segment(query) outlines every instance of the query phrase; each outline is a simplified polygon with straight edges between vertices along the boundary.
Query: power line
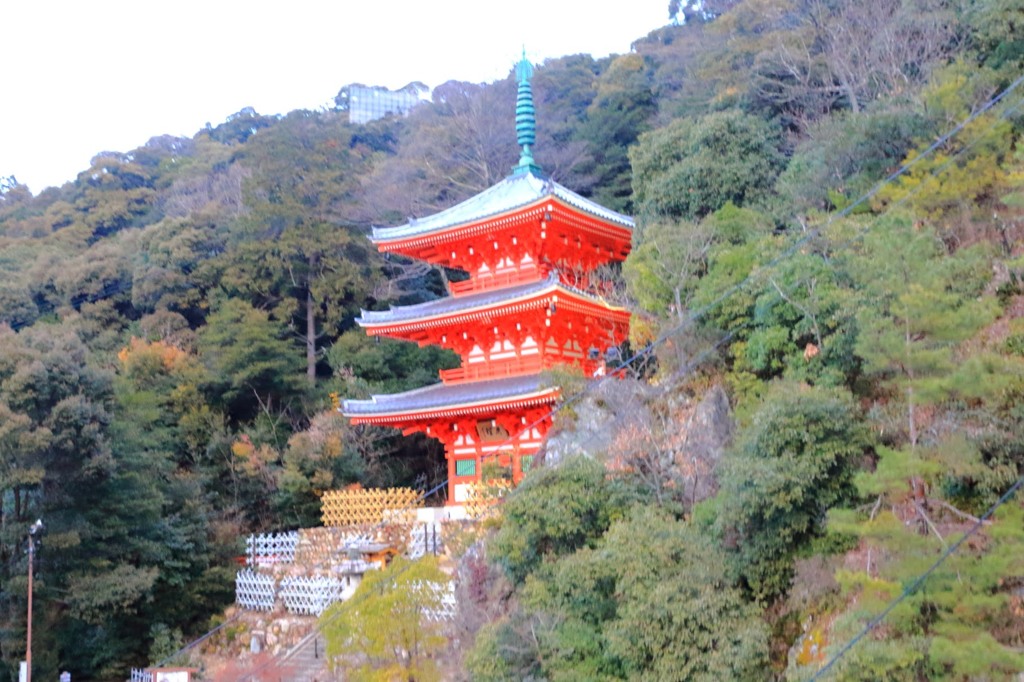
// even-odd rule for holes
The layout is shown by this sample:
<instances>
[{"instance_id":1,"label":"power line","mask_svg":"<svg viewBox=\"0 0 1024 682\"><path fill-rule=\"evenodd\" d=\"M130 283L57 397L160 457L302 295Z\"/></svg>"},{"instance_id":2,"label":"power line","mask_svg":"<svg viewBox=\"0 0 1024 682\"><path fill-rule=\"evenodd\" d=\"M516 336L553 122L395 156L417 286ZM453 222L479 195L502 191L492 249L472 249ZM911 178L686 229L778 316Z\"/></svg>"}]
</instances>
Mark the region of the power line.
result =
<instances>
[{"instance_id":1,"label":"power line","mask_svg":"<svg viewBox=\"0 0 1024 682\"><path fill-rule=\"evenodd\" d=\"M819 235L837 219L847 216L857 207L876 195L883 187L893 182L939 148L984 113L993 107L1024 82L1022 75L1003 91L973 112L956 126L929 146L921 155L904 164L847 207L831 217L824 226L812 230L767 264L764 269L773 267L795 254L797 250ZM681 322L663 333L645 348L622 362L611 374L619 373L652 354L654 349L688 328L699 319L752 282L757 271L753 271L701 309L692 312ZM524 427L527 432L552 417L562 409L582 399L597 386L610 379L610 376L587 385L555 406L547 415ZM932 171L932 175L940 173L964 153L970 149L994 127L994 122L979 136L954 154L944 163ZM733 330L708 349L698 355L698 359L709 354L728 341L737 330ZM430 490L422 494L413 504L417 504L448 485L447 478ZM919 185L893 205L901 204L921 190ZM1024 103L1022 99L998 118L1006 118ZM513 436L509 436L497 449L514 444ZM481 460L499 457L504 453L497 452L481 456ZM871 228L867 225L850 242L857 240ZM955 551L963 540L950 548ZM1024 482L1023 477L1014 489Z\"/></svg>"},{"instance_id":2,"label":"power line","mask_svg":"<svg viewBox=\"0 0 1024 682\"><path fill-rule=\"evenodd\" d=\"M964 542L976 533L995 512L998 508L1010 500L1016 492L1024 483L1024 476L1021 476L966 532L963 536L942 553L940 557L925 571L919 576L895 599L890 602L883 611L869 621L867 625L854 637L848 642L811 678L812 682L821 678L859 642L884 620L887 615L908 597L918 590L932 573L936 570L951 556L955 553Z\"/></svg>"},{"instance_id":3,"label":"power line","mask_svg":"<svg viewBox=\"0 0 1024 682\"><path fill-rule=\"evenodd\" d=\"M750 273L739 282L727 288L709 303L689 313L683 321L665 331L643 349L625 360L610 373L615 374L630 368L634 364L651 355L656 348L687 329L698 320L755 281L755 276L778 265L819 236L838 219L849 216L856 208L875 196L887 185L892 183L955 136L969 124L1001 102L1024 82L1024 74L995 96L991 98L948 132L931 144L926 150L882 180L844 209L832 215L823 226L811 230L766 264ZM910 588L840 652L814 679L827 670L901 601L914 590L973 533L979 528L984 521L1024 483L1023 476L981 519L963 538L949 548L939 560L912 584ZM582 399L597 386L613 377L608 376L587 385L575 394L564 399L545 416L526 426L524 430L529 430L541 424L564 408ZM933 175L940 173L964 153L970 149L995 126L994 122L977 138L955 153L944 163L932 171ZM412 504L418 504L448 485L449 479L445 478L442 482L420 495ZM697 355L695 359L705 357L732 338L735 329L708 349ZM1024 98L1000 116L1000 120L1005 119L1024 104ZM922 188L918 186L892 205L898 206L916 194ZM844 243L852 243L868 232L872 225L863 227L856 236ZM482 456L481 460L499 457L505 453L498 452ZM246 679L268 666L270 662L241 678ZM513 436L497 446L514 445ZM382 522L370 528L377 529L383 526ZM691 362L691 369L698 363Z\"/></svg>"},{"instance_id":4,"label":"power line","mask_svg":"<svg viewBox=\"0 0 1024 682\"><path fill-rule=\"evenodd\" d=\"M848 216L855 208L877 194L884 186L893 182L915 165L931 154L983 113L989 110L1024 82L1022 75L1003 91L991 99L931 145L923 152L878 183L849 206L833 216L822 226L811 230L767 263L754 270L737 283L729 287L710 302L698 309L690 312L682 321L665 331L647 346L625 360L609 374L613 375L628 368L651 355L656 348L684 331L714 309L755 281L758 275L780 264L823 233L836 219ZM971 149L989 132L996 126L994 121L981 134L932 171L932 175L937 175L954 163L959 157ZM585 387L576 394L565 399L551 410L552 416L564 407L583 398L588 391L608 380L609 376ZM861 229L855 236L836 246L840 247L853 243L865 235L873 225L869 224ZM922 186L918 185L892 205L900 206L921 191ZM1024 97L1000 116L999 120L1007 118L1024 104ZM543 420L538 420L526 428L540 424ZM511 439L507 439L502 445L511 444ZM881 216L871 222L877 222Z\"/></svg>"},{"instance_id":5,"label":"power line","mask_svg":"<svg viewBox=\"0 0 1024 682\"><path fill-rule=\"evenodd\" d=\"M878 183L846 208L830 216L826 223L809 231L774 258L751 272L739 282L727 288L714 299L700 308L690 313L684 321L664 333L652 345L660 344L720 305L754 281L756 275L783 262L819 236L838 219L846 217L856 208L877 194L887 185L893 182L934 152L972 122L1004 99L1024 82L1024 74L1000 93L993 97L931 145L923 152ZM996 123L992 123L973 141L950 157L944 164L931 172L935 175L951 165L956 159L970 149L983 137L995 127ZM899 206L921 190L923 186L919 185L892 206ZM1024 99L998 117L1004 120L1024 103ZM871 226L866 226L861 232L866 233Z\"/></svg>"},{"instance_id":6,"label":"power line","mask_svg":"<svg viewBox=\"0 0 1024 682\"><path fill-rule=\"evenodd\" d=\"M1024 74L1015 80L1002 91L987 101L975 110L955 127L940 137L923 152L910 161L905 163L898 169L878 183L854 202L836 214L836 218L846 217L858 207L875 196L885 186L904 174L924 158L929 156L976 119L993 108L1024 82ZM991 129L991 125L985 132Z\"/></svg>"},{"instance_id":7,"label":"power line","mask_svg":"<svg viewBox=\"0 0 1024 682\"><path fill-rule=\"evenodd\" d=\"M796 253L799 248L821 234L838 218L842 217L877 193L886 185L895 180L937 149L984 112L988 110L1024 81L1023 75L1004 91L977 110L952 130L930 146L926 152L904 165L873 188L841 213L831 217L825 225L812 231L797 241L763 268L767 269L774 267ZM756 270L700 310L692 312L681 322L663 333L645 348L625 360L610 373L614 374L629 368L651 354L655 348L689 328L693 323L755 280ZM528 431L554 416L561 410L581 400L603 382L613 378L609 376L587 385L555 406L547 415L523 428ZM932 171L933 176L941 173L959 157L974 147L997 123L992 123L977 137ZM704 358L729 341L743 325L725 335L717 342L697 355L690 363L690 369L700 364ZM417 504L444 487L449 483L447 478L417 499ZM877 218L844 243L852 243L866 234L880 218ZM894 203L893 207L899 206L915 195L922 187L918 186ZM1024 98L999 116L999 120L1006 118L1024 104ZM505 453L497 452L481 456L481 460L497 458ZM944 558L914 583L923 582ZM509 436L498 448L514 444L513 436ZM947 556L962 544L966 536L948 550ZM1024 481L1023 477L1007 495L1006 500ZM270 662L240 679L249 677L270 664ZM891 608L879 617L879 623ZM983 519L991 515L992 509ZM322 626L318 622L316 631Z\"/></svg>"}]
</instances>

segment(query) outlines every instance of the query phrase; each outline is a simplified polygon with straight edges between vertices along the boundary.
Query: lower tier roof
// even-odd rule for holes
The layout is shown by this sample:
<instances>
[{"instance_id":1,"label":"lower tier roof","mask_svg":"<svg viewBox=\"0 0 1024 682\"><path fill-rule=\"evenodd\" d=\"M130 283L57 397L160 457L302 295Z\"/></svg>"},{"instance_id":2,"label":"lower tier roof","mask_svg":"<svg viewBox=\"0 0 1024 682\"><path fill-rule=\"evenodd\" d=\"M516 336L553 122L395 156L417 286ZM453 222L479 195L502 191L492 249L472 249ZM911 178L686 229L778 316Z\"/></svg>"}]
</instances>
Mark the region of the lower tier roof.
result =
<instances>
[{"instance_id":1,"label":"lower tier roof","mask_svg":"<svg viewBox=\"0 0 1024 682\"><path fill-rule=\"evenodd\" d=\"M522 407L553 403L560 389L546 384L544 374L538 374L455 384L435 384L422 388L396 394L374 395L368 400L344 400L340 412L358 422L392 423L402 421L488 412L497 407Z\"/></svg>"}]
</instances>

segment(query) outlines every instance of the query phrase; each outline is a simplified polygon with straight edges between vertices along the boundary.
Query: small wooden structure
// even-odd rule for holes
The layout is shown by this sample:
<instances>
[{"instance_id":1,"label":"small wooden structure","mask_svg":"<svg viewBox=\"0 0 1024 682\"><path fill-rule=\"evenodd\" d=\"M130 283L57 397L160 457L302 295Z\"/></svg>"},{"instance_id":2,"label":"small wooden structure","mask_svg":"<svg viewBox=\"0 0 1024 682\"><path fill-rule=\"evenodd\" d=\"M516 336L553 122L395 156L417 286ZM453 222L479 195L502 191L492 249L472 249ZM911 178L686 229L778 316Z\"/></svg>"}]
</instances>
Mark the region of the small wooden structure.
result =
<instances>
[{"instance_id":1,"label":"small wooden structure","mask_svg":"<svg viewBox=\"0 0 1024 682\"><path fill-rule=\"evenodd\" d=\"M394 547L388 544L382 543L371 543L359 546L359 551L362 555L364 561L375 566L380 569L386 568L393 558L399 554L398 550Z\"/></svg>"}]
</instances>

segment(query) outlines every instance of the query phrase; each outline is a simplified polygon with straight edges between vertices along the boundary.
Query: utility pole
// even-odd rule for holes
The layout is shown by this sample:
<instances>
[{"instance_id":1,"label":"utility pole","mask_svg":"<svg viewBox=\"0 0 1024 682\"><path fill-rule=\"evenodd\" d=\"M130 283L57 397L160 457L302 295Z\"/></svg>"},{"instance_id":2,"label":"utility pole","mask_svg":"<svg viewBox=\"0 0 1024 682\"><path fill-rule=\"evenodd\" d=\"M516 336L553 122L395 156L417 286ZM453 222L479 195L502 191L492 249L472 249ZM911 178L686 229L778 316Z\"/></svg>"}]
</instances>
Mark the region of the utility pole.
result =
<instances>
[{"instance_id":1,"label":"utility pole","mask_svg":"<svg viewBox=\"0 0 1024 682\"><path fill-rule=\"evenodd\" d=\"M33 570L34 560L35 538L36 533L40 531L43 525L41 519L37 519L35 523L29 528L28 547L28 600L27 623L26 668L26 682L31 682L32 676L32 623L33 601Z\"/></svg>"}]
</instances>

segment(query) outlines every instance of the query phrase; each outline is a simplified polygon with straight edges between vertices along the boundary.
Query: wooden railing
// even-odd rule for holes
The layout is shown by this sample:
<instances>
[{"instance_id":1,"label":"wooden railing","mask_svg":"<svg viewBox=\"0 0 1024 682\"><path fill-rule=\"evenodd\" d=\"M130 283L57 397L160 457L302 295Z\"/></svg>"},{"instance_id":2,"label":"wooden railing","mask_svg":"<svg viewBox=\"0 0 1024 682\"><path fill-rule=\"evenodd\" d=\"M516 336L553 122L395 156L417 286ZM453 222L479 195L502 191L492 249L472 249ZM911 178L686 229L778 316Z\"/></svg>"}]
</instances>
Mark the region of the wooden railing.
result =
<instances>
[{"instance_id":1,"label":"wooden railing","mask_svg":"<svg viewBox=\"0 0 1024 682\"><path fill-rule=\"evenodd\" d=\"M449 283L449 290L452 296L456 297L511 286L530 283L541 279L546 275L537 267L523 270L512 270L494 274L478 275L463 281Z\"/></svg>"},{"instance_id":2,"label":"wooden railing","mask_svg":"<svg viewBox=\"0 0 1024 682\"><path fill-rule=\"evenodd\" d=\"M521 358L499 361L470 363L454 369L443 370L439 372L442 382L448 384L482 380L503 378L522 375L535 374L545 369L545 364L541 355L537 354ZM548 361L547 366L555 364Z\"/></svg>"},{"instance_id":3,"label":"wooden railing","mask_svg":"<svg viewBox=\"0 0 1024 682\"><path fill-rule=\"evenodd\" d=\"M438 373L444 384L454 384L491 379L497 379L534 374L553 367L570 365L582 367L586 376L594 376L603 363L590 360L575 361L560 355L543 355L537 354L514 359L471 363L454 369L442 370Z\"/></svg>"}]
</instances>

